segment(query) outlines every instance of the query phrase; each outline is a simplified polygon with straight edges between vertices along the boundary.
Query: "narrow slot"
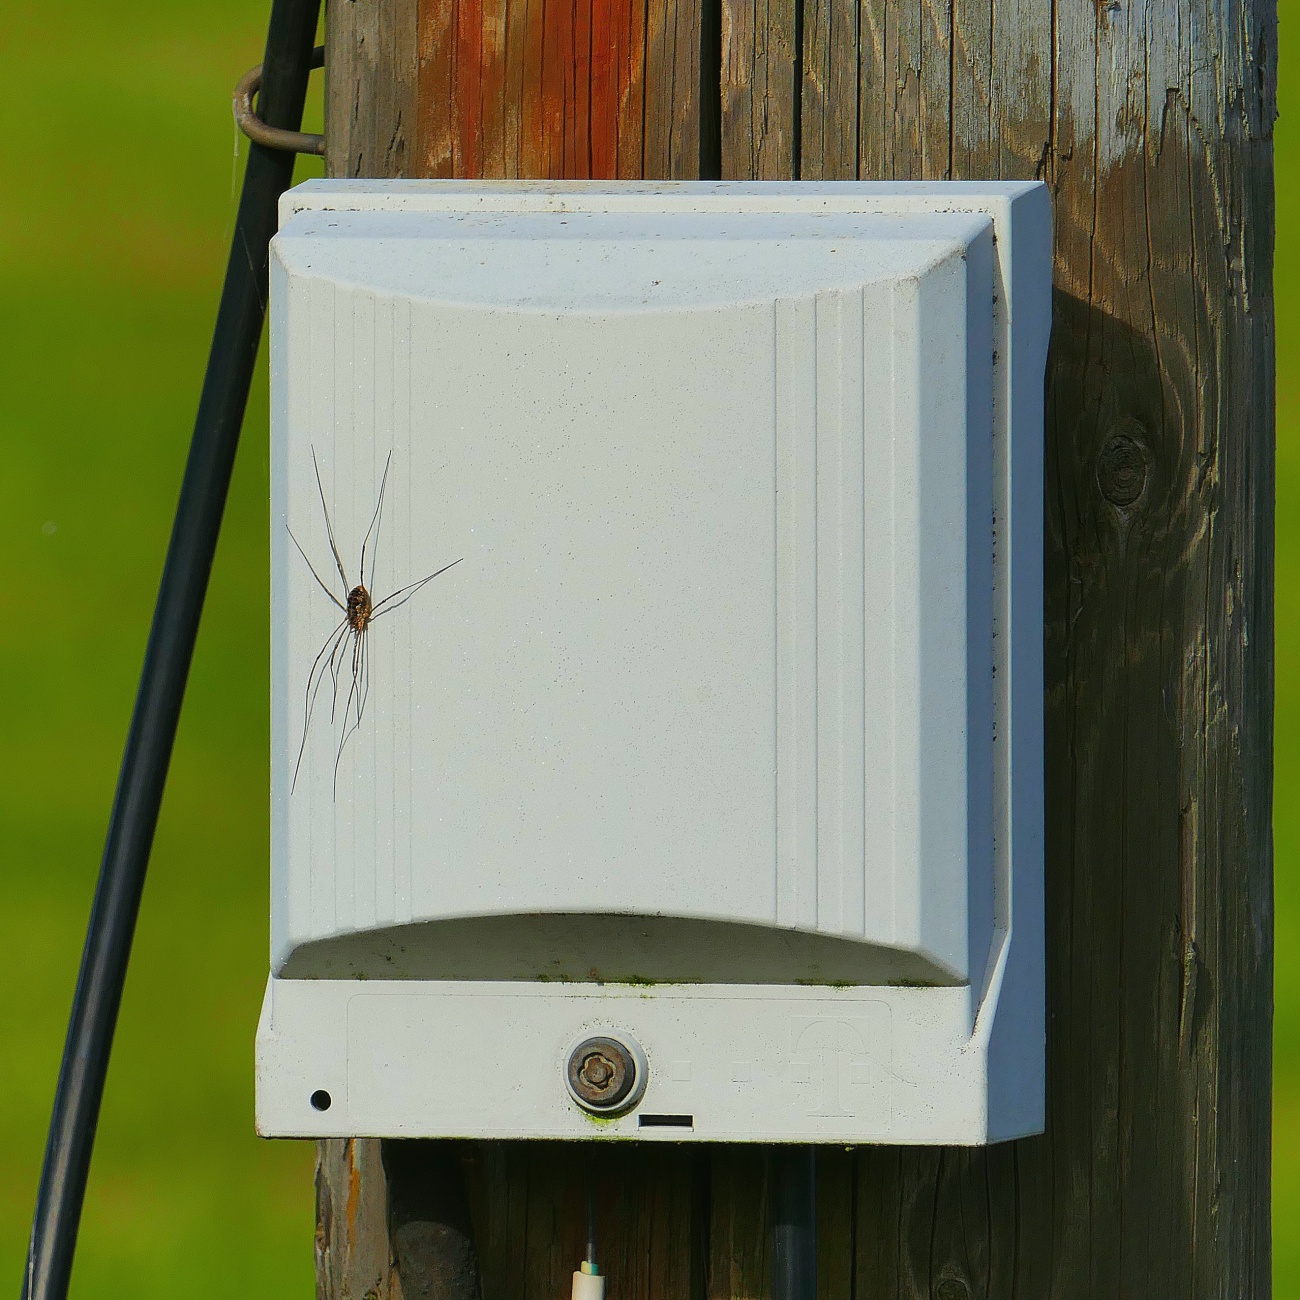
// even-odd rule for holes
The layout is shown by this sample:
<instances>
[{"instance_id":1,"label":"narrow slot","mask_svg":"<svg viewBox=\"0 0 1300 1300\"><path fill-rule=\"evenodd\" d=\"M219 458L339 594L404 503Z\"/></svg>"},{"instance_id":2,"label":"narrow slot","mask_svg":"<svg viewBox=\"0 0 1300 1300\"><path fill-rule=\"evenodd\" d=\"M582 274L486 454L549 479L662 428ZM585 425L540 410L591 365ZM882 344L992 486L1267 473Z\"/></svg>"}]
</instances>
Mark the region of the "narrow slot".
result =
<instances>
[{"instance_id":1,"label":"narrow slot","mask_svg":"<svg viewBox=\"0 0 1300 1300\"><path fill-rule=\"evenodd\" d=\"M699 131L699 179L722 179L722 0L701 0L698 11L700 28Z\"/></svg>"},{"instance_id":2,"label":"narrow slot","mask_svg":"<svg viewBox=\"0 0 1300 1300\"><path fill-rule=\"evenodd\" d=\"M638 1127L651 1128L693 1128L693 1115L687 1114L642 1114L638 1116Z\"/></svg>"}]
</instances>

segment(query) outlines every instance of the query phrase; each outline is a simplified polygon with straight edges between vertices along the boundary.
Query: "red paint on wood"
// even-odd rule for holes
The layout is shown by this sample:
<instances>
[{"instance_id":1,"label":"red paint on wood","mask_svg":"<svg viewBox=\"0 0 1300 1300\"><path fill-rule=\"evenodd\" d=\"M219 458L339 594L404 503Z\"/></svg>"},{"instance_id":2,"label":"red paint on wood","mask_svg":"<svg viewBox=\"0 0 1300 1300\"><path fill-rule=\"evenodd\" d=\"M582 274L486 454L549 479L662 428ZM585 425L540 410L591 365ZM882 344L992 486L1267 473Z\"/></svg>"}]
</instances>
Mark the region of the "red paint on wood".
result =
<instances>
[{"instance_id":1,"label":"red paint on wood","mask_svg":"<svg viewBox=\"0 0 1300 1300\"><path fill-rule=\"evenodd\" d=\"M481 10L480 49L481 80L480 89L480 174L484 176L503 176L507 174L506 51L507 30L510 13L509 0L479 0Z\"/></svg>"},{"instance_id":2,"label":"red paint on wood","mask_svg":"<svg viewBox=\"0 0 1300 1300\"><path fill-rule=\"evenodd\" d=\"M630 68L628 45L628 0L591 0L591 168L591 176L609 180L619 174L619 121L621 104Z\"/></svg>"},{"instance_id":3,"label":"red paint on wood","mask_svg":"<svg viewBox=\"0 0 1300 1300\"><path fill-rule=\"evenodd\" d=\"M592 45L592 0L573 0L573 56L570 65L573 71L572 100L572 112L566 121L566 177L585 178L591 176L591 148L590 141L591 87L593 52ZM607 56L607 51L601 50L602 58Z\"/></svg>"},{"instance_id":4,"label":"red paint on wood","mask_svg":"<svg viewBox=\"0 0 1300 1300\"><path fill-rule=\"evenodd\" d=\"M615 0L621 7L621 22L625 41L623 58L619 61L620 81L618 112L618 138L617 177L624 179L638 179L644 176L644 143L646 80L646 11L643 0Z\"/></svg>"},{"instance_id":5,"label":"red paint on wood","mask_svg":"<svg viewBox=\"0 0 1300 1300\"><path fill-rule=\"evenodd\" d=\"M449 177L454 175L451 113L447 110L453 101L453 26L455 13L453 0L422 0L418 7L417 38L416 148L412 175L431 177Z\"/></svg>"},{"instance_id":6,"label":"red paint on wood","mask_svg":"<svg viewBox=\"0 0 1300 1300\"><path fill-rule=\"evenodd\" d=\"M550 177L549 163L543 151L544 131L544 104L541 92L543 61L543 33L546 14L545 0L523 0L529 20L523 36L523 52L520 82L517 91L511 86L512 92L517 94L521 107L521 126L519 175L526 177Z\"/></svg>"},{"instance_id":7,"label":"red paint on wood","mask_svg":"<svg viewBox=\"0 0 1300 1300\"><path fill-rule=\"evenodd\" d=\"M454 85L453 100L454 134L453 168L456 175L476 178L483 175L483 98L484 92L483 39L484 9L483 0L455 0L455 52L453 68Z\"/></svg>"},{"instance_id":8,"label":"red paint on wood","mask_svg":"<svg viewBox=\"0 0 1300 1300\"><path fill-rule=\"evenodd\" d=\"M418 36L419 72L417 117L420 152L413 174L466 177L633 178L642 175L646 53L645 0L420 0Z\"/></svg>"},{"instance_id":9,"label":"red paint on wood","mask_svg":"<svg viewBox=\"0 0 1300 1300\"><path fill-rule=\"evenodd\" d=\"M543 137L542 149L544 176L564 179L567 175L564 146L566 107L566 86L572 62L572 0L548 0L544 7L542 80L541 84Z\"/></svg>"}]
</instances>

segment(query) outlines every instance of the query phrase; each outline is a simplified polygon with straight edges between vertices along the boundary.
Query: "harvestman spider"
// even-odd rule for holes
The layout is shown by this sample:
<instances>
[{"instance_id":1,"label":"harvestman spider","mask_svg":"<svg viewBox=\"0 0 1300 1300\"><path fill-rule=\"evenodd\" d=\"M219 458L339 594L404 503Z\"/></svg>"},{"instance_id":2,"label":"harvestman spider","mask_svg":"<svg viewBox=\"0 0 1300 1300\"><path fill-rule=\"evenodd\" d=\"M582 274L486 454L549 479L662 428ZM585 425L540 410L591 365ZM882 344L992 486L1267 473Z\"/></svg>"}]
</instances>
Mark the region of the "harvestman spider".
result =
<instances>
[{"instance_id":1,"label":"harvestman spider","mask_svg":"<svg viewBox=\"0 0 1300 1300\"><path fill-rule=\"evenodd\" d=\"M362 543L356 585L350 584L337 546L314 448L312 454L317 486L332 554L342 583L342 600L326 585L290 528L289 536L319 586L344 616L326 638L311 667L305 691L302 739L290 791L295 790L316 701L327 670L332 680L331 726L337 716L341 673L350 650L351 680L342 711L343 726L334 763L334 787L337 794L337 776L344 748L351 735L359 728L369 691L368 631L374 620L399 608L429 582L461 561L457 560L375 602L372 595L384 497L392 455L389 451L374 513ZM374 539L367 579L366 552Z\"/></svg>"}]
</instances>

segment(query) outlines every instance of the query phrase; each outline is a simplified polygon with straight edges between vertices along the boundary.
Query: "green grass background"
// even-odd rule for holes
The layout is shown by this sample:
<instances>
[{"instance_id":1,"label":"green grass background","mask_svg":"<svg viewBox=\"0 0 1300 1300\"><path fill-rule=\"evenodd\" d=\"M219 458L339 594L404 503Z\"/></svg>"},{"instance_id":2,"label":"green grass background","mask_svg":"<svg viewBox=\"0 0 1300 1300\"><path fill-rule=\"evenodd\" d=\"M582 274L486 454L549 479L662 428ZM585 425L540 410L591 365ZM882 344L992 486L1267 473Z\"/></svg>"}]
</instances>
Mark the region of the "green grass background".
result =
<instances>
[{"instance_id":1,"label":"green grass background","mask_svg":"<svg viewBox=\"0 0 1300 1300\"><path fill-rule=\"evenodd\" d=\"M44 1135L82 934L206 352L236 198L236 136L227 104L232 81L260 57L268 0L130 0L104 7L64 0L7 0L0 24L0 378L0 679L5 685L0 744L0 1290L18 1287ZM111 1071L74 1280L74 1293L103 1298L308 1296L312 1285L311 1145L261 1142L252 1135L252 1038L266 965L266 399L264 367L254 391L161 824ZM1275 1271L1278 1300L1300 1300L1300 709L1300 380L1283 360L1278 390L1277 929ZM1300 248L1287 237L1300 216L1300 128L1288 114L1277 129L1279 357L1294 357L1300 318ZM1296 43L1283 13L1284 93Z\"/></svg>"},{"instance_id":2,"label":"green grass background","mask_svg":"<svg viewBox=\"0 0 1300 1300\"><path fill-rule=\"evenodd\" d=\"M45 1128L86 916L212 327L237 196L236 136L228 101L234 80L261 57L269 0L127 0L107 6L64 0L0 2L0 298L0 610L0 676L9 683L0 739L0 1290L17 1296ZM152 864L105 1102L73 1285L80 1296L201 1300L312 1295L312 1145L262 1142L252 1134L252 1039L266 967L267 855L266 383L264 362L253 395Z\"/></svg>"}]
</instances>

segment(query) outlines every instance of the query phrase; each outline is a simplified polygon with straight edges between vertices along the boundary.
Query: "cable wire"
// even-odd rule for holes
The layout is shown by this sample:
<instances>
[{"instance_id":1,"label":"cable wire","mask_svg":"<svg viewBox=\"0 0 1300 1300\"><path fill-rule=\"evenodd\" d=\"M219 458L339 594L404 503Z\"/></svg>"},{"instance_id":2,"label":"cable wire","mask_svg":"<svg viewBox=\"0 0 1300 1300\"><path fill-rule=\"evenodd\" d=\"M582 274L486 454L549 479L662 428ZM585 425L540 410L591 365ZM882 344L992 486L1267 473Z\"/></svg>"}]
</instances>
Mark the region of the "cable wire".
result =
<instances>
[{"instance_id":1,"label":"cable wire","mask_svg":"<svg viewBox=\"0 0 1300 1300\"><path fill-rule=\"evenodd\" d=\"M276 229L278 197L291 185L295 156L254 143L250 149L229 259L190 448L122 762L82 956L56 1092L35 1211L22 1293L24 1300L64 1300L67 1294L102 1096L141 897L266 310L269 242ZM273 0L259 98L260 117L273 127L295 130L301 125L320 0Z\"/></svg>"},{"instance_id":2,"label":"cable wire","mask_svg":"<svg viewBox=\"0 0 1300 1300\"><path fill-rule=\"evenodd\" d=\"M816 1247L816 1147L811 1145L777 1145L770 1149L769 1177L772 1212L772 1259L771 1300L815 1300L817 1288Z\"/></svg>"}]
</instances>

